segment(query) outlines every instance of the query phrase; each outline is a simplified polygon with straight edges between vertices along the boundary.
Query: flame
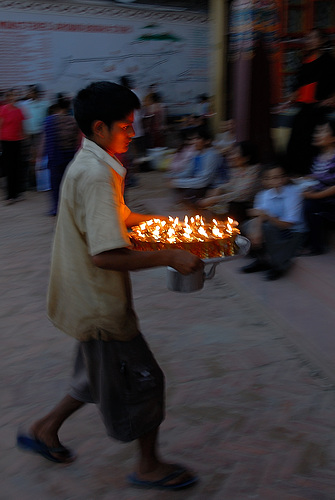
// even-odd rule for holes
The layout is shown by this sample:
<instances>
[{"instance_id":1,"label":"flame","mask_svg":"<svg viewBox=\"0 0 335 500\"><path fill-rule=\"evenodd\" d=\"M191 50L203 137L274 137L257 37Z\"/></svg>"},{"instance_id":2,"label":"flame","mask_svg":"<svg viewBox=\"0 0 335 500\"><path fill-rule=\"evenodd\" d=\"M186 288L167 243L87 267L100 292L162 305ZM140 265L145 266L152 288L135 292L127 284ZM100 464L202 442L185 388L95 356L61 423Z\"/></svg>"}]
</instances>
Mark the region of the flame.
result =
<instances>
[{"instance_id":1,"label":"flame","mask_svg":"<svg viewBox=\"0 0 335 500\"><path fill-rule=\"evenodd\" d=\"M154 218L144 222L132 228L131 236L140 241L152 241L171 244L185 242L197 242L211 241L219 239L223 239L227 236L231 236L240 232L236 227L238 223L229 217L226 221L218 221L214 219L209 223L205 222L202 216L196 215L189 218L186 214L184 218L184 222L180 222L178 217L174 218L170 215L167 220L162 220Z\"/></svg>"},{"instance_id":2,"label":"flame","mask_svg":"<svg viewBox=\"0 0 335 500\"><path fill-rule=\"evenodd\" d=\"M215 236L217 238L221 238L223 237L223 233L218 229L218 226L217 228L216 226L212 228L212 232L213 236Z\"/></svg>"},{"instance_id":3,"label":"flame","mask_svg":"<svg viewBox=\"0 0 335 500\"><path fill-rule=\"evenodd\" d=\"M229 217L226 221L219 221L214 219L210 222L205 221L202 216L198 215L191 217L185 216L182 223L178 217L174 218L170 215L167 220L162 220L154 218L141 223L137 226L133 227L130 236L135 250L159 250L165 248L179 248L190 251L201 258L220 257L230 255L234 255L235 249L234 244L235 236L241 232L237 228L238 223Z\"/></svg>"}]
</instances>

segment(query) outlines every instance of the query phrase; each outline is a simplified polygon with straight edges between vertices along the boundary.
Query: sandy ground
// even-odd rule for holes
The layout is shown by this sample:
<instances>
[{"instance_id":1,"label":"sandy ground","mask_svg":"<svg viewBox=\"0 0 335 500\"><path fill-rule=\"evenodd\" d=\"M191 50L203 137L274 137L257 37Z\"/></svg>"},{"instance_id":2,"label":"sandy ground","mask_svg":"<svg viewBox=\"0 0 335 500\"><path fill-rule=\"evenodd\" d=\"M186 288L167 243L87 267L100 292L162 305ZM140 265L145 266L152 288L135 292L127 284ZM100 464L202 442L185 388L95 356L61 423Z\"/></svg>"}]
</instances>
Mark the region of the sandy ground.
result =
<instances>
[{"instance_id":1,"label":"sandy ground","mask_svg":"<svg viewBox=\"0 0 335 500\"><path fill-rule=\"evenodd\" d=\"M291 344L283 331L224 279L220 272L201 291L191 294L177 294L166 289L166 269L161 268L132 273L134 300L142 329L167 377L167 416L161 430L160 444L162 452L169 460L185 464L197 471L201 480L195 488L175 493L140 490L127 486L125 477L133 468L136 457L136 443L120 444L107 438L97 409L91 404L71 417L61 430L61 440L76 451L78 458L71 466L61 466L16 449L15 440L18 427L27 428L32 421L52 407L66 391L71 365L74 340L54 328L46 317L45 303L52 238L56 220L47 216L49 193L28 192L26 201L9 206L1 204L0 229L1 240L0 255L2 266L0 286L1 302L1 405L0 424L2 451L0 456L1 500L150 500L166 498L208 500L276 499L281 500L333 500L335 496L335 480L334 387L316 371L305 356ZM140 186L127 192L128 203L134 210L145 211L147 198L157 200L157 212L164 194L164 210L168 199L164 175L155 172L140 175Z\"/></svg>"}]
</instances>

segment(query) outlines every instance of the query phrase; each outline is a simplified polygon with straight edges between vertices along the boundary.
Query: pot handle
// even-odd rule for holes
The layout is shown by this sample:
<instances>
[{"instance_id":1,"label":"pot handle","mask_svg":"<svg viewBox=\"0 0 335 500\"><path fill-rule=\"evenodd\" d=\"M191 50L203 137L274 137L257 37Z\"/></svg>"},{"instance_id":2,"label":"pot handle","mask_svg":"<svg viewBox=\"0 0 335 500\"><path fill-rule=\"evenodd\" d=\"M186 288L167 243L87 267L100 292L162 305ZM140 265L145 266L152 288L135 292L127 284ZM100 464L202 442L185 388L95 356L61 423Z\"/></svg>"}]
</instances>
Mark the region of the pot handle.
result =
<instances>
[{"instance_id":1,"label":"pot handle","mask_svg":"<svg viewBox=\"0 0 335 500\"><path fill-rule=\"evenodd\" d=\"M215 274L216 269L216 265L217 267L218 263L213 263L211 267L208 272L204 271L204 280L208 280L213 278Z\"/></svg>"}]
</instances>

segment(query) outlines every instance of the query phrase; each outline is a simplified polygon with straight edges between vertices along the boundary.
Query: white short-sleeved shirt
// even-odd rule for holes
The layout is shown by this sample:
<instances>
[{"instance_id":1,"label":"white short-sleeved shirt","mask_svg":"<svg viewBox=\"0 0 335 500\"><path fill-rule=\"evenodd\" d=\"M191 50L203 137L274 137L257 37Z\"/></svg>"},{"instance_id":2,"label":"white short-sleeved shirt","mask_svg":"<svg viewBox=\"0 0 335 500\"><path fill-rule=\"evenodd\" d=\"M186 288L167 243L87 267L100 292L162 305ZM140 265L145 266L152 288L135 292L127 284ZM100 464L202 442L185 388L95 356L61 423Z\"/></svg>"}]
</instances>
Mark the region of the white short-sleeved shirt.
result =
<instances>
[{"instance_id":1,"label":"white short-sleeved shirt","mask_svg":"<svg viewBox=\"0 0 335 500\"><path fill-rule=\"evenodd\" d=\"M136 316L133 310L131 288L128 272L106 270L96 267L92 261L92 256L113 249L128 247L130 243L125 222L131 211L124 203L123 192L124 179L126 171L116 158L112 157L96 144L88 139L84 139L82 146L67 170L62 186L60 207L54 240L48 296L48 316L56 327L79 340L85 341L95 338L122 340L129 340L139 333Z\"/></svg>"},{"instance_id":2,"label":"white short-sleeved shirt","mask_svg":"<svg viewBox=\"0 0 335 500\"><path fill-rule=\"evenodd\" d=\"M291 223L293 231L301 232L305 232L305 227L302 206L303 208L301 189L295 185L288 184L284 186L278 191L274 188L262 191L257 194L254 201L254 208L265 211L267 213L271 216L276 217L283 221Z\"/></svg>"}]
</instances>

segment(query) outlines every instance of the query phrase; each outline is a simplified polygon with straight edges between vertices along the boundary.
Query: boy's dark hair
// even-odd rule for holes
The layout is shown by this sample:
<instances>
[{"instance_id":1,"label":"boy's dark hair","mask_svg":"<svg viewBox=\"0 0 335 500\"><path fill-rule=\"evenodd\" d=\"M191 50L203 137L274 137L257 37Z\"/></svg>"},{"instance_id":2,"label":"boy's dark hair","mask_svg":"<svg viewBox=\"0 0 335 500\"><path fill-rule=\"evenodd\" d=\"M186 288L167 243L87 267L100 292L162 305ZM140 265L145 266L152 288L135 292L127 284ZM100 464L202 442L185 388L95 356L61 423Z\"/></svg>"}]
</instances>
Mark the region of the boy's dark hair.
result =
<instances>
[{"instance_id":1,"label":"boy's dark hair","mask_svg":"<svg viewBox=\"0 0 335 500\"><path fill-rule=\"evenodd\" d=\"M92 134L92 125L95 120L100 120L110 127L114 122L123 120L130 113L136 109L140 109L140 101L134 93L126 87L107 81L100 81L92 83L85 88L79 91L73 101L74 116L81 131L89 138Z\"/></svg>"}]
</instances>

